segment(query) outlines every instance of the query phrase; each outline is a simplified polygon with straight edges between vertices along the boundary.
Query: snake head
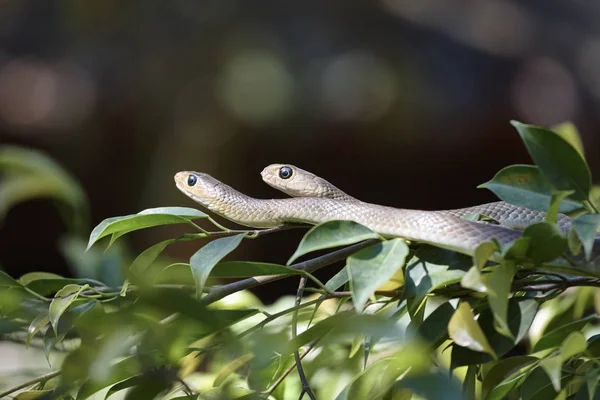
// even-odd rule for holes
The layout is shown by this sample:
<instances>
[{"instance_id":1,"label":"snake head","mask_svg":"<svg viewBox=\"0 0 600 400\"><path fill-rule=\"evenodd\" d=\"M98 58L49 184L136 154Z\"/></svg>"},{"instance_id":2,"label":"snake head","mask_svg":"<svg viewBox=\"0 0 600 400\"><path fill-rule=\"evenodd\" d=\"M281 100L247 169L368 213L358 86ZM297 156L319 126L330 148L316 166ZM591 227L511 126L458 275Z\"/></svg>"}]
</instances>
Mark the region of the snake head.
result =
<instances>
[{"instance_id":1,"label":"snake head","mask_svg":"<svg viewBox=\"0 0 600 400\"><path fill-rule=\"evenodd\" d=\"M214 202L222 196L222 183L208 174L192 171L180 171L174 177L177 188L185 194L201 204L209 208L214 204Z\"/></svg>"}]
</instances>

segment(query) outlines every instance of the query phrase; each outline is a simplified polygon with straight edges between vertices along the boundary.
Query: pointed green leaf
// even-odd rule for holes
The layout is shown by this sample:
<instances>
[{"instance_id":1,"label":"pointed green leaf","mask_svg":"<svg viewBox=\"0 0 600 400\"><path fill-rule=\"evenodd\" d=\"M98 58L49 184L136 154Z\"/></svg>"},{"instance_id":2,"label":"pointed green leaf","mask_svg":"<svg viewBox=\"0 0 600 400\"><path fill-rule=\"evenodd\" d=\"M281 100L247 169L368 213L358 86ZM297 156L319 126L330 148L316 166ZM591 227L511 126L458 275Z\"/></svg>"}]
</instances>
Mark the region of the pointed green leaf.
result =
<instances>
[{"instance_id":1,"label":"pointed green leaf","mask_svg":"<svg viewBox=\"0 0 600 400\"><path fill-rule=\"evenodd\" d=\"M579 331L572 331L562 343L560 349L560 355L563 362L565 362L572 357L576 355L585 351L587 347L587 342L583 334Z\"/></svg>"},{"instance_id":2,"label":"pointed green leaf","mask_svg":"<svg viewBox=\"0 0 600 400\"><path fill-rule=\"evenodd\" d=\"M461 302L454 313L448 325L448 330L450 338L458 345L479 352L484 352L489 354L496 359L496 355L475 318L470 306L467 302Z\"/></svg>"},{"instance_id":3,"label":"pointed green leaf","mask_svg":"<svg viewBox=\"0 0 600 400\"><path fill-rule=\"evenodd\" d=\"M330 291L334 291L341 287L348 282L349 278L347 269L348 268L344 267L326 283L325 287Z\"/></svg>"},{"instance_id":4,"label":"pointed green leaf","mask_svg":"<svg viewBox=\"0 0 600 400\"><path fill-rule=\"evenodd\" d=\"M561 388L562 366L562 360L560 355L556 355L544 359L540 361L540 365L544 370L548 376L550 380L555 391L559 392Z\"/></svg>"},{"instance_id":5,"label":"pointed green leaf","mask_svg":"<svg viewBox=\"0 0 600 400\"><path fill-rule=\"evenodd\" d=\"M497 243L492 241L484 242L478 245L474 252L473 261L475 265L479 270L483 269L487 262L491 257L494 253L500 250Z\"/></svg>"},{"instance_id":6,"label":"pointed green leaf","mask_svg":"<svg viewBox=\"0 0 600 400\"><path fill-rule=\"evenodd\" d=\"M418 331L425 341L430 344L433 348L437 348L448 336L448 325L453 314L454 314L455 310L450 303L446 302L434 310L421 324L418 328Z\"/></svg>"},{"instance_id":7,"label":"pointed green leaf","mask_svg":"<svg viewBox=\"0 0 600 400\"><path fill-rule=\"evenodd\" d=\"M491 368L484 378L482 386L482 398L489 400L499 400L504 398L510 392L522 384L525 380L529 371L537 366L539 361L536 357L528 356L517 356L504 359L500 361Z\"/></svg>"},{"instance_id":8,"label":"pointed green leaf","mask_svg":"<svg viewBox=\"0 0 600 400\"><path fill-rule=\"evenodd\" d=\"M289 265L298 258L306 254L314 251L349 245L370 239L378 239L380 236L368 228L353 221L329 221L322 224L317 225L310 229L304 236L295 252L288 261L286 265Z\"/></svg>"},{"instance_id":9,"label":"pointed green leaf","mask_svg":"<svg viewBox=\"0 0 600 400\"><path fill-rule=\"evenodd\" d=\"M196 283L196 290L197 298L200 298L206 281L215 265L224 257L237 248L246 235L245 233L237 235L215 239L198 250L190 259L190 263L194 279Z\"/></svg>"},{"instance_id":10,"label":"pointed green leaf","mask_svg":"<svg viewBox=\"0 0 600 400\"><path fill-rule=\"evenodd\" d=\"M559 135L545 128L525 124L515 121L510 121L519 133L532 158L541 171L545 179L559 191L574 191L572 198L578 201L584 201L588 200L591 188L591 174L586 162L579 152Z\"/></svg>"},{"instance_id":11,"label":"pointed green leaf","mask_svg":"<svg viewBox=\"0 0 600 400\"><path fill-rule=\"evenodd\" d=\"M27 334L26 343L26 348L29 347L31 340L34 336L39 330L47 325L50 321L48 315L44 314L40 314L30 323Z\"/></svg>"},{"instance_id":12,"label":"pointed green leaf","mask_svg":"<svg viewBox=\"0 0 600 400\"><path fill-rule=\"evenodd\" d=\"M472 266L467 273L461 278L461 286L465 288L473 290L477 292L485 293L488 291L487 284L487 277L484 277L476 266Z\"/></svg>"},{"instance_id":13,"label":"pointed green leaf","mask_svg":"<svg viewBox=\"0 0 600 400\"><path fill-rule=\"evenodd\" d=\"M487 282L488 292L488 301L496 322L500 328L499 331L508 337L512 338L512 334L508 322L508 305L512 282L516 271L515 263L508 261L504 261L503 263L495 267L491 273Z\"/></svg>"},{"instance_id":14,"label":"pointed green leaf","mask_svg":"<svg viewBox=\"0 0 600 400\"><path fill-rule=\"evenodd\" d=\"M404 266L405 259L409 252L409 249L403 239L396 238L388 241L377 243L359 251L348 257L347 264L347 268L352 290L354 305L358 312L361 312L369 297L376 289L391 278L398 270Z\"/></svg>"},{"instance_id":15,"label":"pointed green leaf","mask_svg":"<svg viewBox=\"0 0 600 400\"><path fill-rule=\"evenodd\" d=\"M574 148L578 151L581 157L585 159L584 153L584 149L583 144L576 126L572 122L568 121L552 127L552 131L556 133L560 136Z\"/></svg>"},{"instance_id":16,"label":"pointed green leaf","mask_svg":"<svg viewBox=\"0 0 600 400\"><path fill-rule=\"evenodd\" d=\"M546 215L545 221L552 224L556 224L559 211L562 203L569 195L573 194L573 191L556 191L552 193L550 205Z\"/></svg>"},{"instance_id":17,"label":"pointed green leaf","mask_svg":"<svg viewBox=\"0 0 600 400\"><path fill-rule=\"evenodd\" d=\"M478 186L478 188L485 188L491 191L502 200L510 204L540 211L546 211L550 207L553 188L545 179L537 166L529 165L513 165L504 168L497 173L491 180ZM577 210L582 209L583 205L578 201L571 199L565 199L560 205L560 212L571 212Z\"/></svg>"},{"instance_id":18,"label":"pointed green leaf","mask_svg":"<svg viewBox=\"0 0 600 400\"><path fill-rule=\"evenodd\" d=\"M121 235L133 231L161 225L186 223L190 224L192 220L200 218L207 218L208 215L196 209L181 207L161 207L159 208L148 209L135 214L118 217L114 217L106 219L96 226L91 233L87 247L88 249L95 243L102 238L113 234L117 234Z\"/></svg>"},{"instance_id":19,"label":"pointed green leaf","mask_svg":"<svg viewBox=\"0 0 600 400\"><path fill-rule=\"evenodd\" d=\"M82 286L74 284L70 284L65 286L60 290L56 294L49 307L49 319L55 333L57 333L58 322L61 316L78 296L80 292L88 288L88 284Z\"/></svg>"},{"instance_id":20,"label":"pointed green leaf","mask_svg":"<svg viewBox=\"0 0 600 400\"><path fill-rule=\"evenodd\" d=\"M128 357L115 363L111 363L107 376L101 379L96 376L92 376L78 389L76 400L85 400L97 392L109 386L133 376L137 375L140 371L140 363L138 359L134 357Z\"/></svg>"},{"instance_id":21,"label":"pointed green leaf","mask_svg":"<svg viewBox=\"0 0 600 400\"><path fill-rule=\"evenodd\" d=\"M177 239L167 239L169 240L162 241L146 249L136 257L136 259L131 263L130 270L135 274L143 274L146 269L151 265L168 245L174 242Z\"/></svg>"},{"instance_id":22,"label":"pointed green leaf","mask_svg":"<svg viewBox=\"0 0 600 400\"><path fill-rule=\"evenodd\" d=\"M600 237L598 230L600 227L600 214L584 214L573 220L572 227L577 234L584 249L587 260L590 260L596 238Z\"/></svg>"},{"instance_id":23,"label":"pointed green leaf","mask_svg":"<svg viewBox=\"0 0 600 400\"><path fill-rule=\"evenodd\" d=\"M537 352L546 349L557 347L559 347L564 340L574 331L580 331L589 323L597 319L596 315L591 315L584 318L561 326L552 331L545 333L533 347L533 352Z\"/></svg>"}]
</instances>

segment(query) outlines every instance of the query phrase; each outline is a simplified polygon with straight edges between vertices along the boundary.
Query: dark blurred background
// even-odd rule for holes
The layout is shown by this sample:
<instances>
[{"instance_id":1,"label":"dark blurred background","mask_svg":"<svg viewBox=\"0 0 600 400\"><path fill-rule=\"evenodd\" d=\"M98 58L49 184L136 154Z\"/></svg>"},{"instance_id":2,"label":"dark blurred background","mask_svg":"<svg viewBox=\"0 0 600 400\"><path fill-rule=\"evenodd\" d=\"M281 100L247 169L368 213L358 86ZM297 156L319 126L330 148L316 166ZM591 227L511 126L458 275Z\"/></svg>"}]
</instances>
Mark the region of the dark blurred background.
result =
<instances>
[{"instance_id":1,"label":"dark blurred background","mask_svg":"<svg viewBox=\"0 0 600 400\"><path fill-rule=\"evenodd\" d=\"M134 213L146 208L171 205L195 206L173 186L173 173L183 169L209 173L248 194L259 197L283 197L260 180L261 168L275 162L295 164L325 177L349 193L366 201L406 208L440 209L461 207L496 200L490 192L475 188L505 165L531 162L509 119L548 126L571 119L579 128L592 172L600 177L600 2L588 0L470 1L433 0L307 1L177 0L29 1L0 1L0 141L41 149L61 163L82 183L90 198L93 225L108 217ZM34 269L69 274L57 244L66 227L50 201L36 200L13 207L0 228L0 265L15 277ZM293 231L244 242L232 258L284 262L292 253L302 233ZM142 231L125 237L135 253L181 231L180 227ZM198 243L185 243L168 249L169 256L184 260L198 248ZM291 290L293 283L264 288L266 298Z\"/></svg>"}]
</instances>

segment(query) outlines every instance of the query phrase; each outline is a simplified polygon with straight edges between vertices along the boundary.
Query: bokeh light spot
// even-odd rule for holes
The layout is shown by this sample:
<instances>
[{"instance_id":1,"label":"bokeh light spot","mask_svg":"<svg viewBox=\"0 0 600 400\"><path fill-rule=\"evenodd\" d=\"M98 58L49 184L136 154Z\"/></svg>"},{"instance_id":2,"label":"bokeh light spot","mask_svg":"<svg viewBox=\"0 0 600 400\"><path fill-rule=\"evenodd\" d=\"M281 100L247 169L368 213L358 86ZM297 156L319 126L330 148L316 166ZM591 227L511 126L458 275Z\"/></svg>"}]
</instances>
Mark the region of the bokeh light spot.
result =
<instances>
[{"instance_id":1,"label":"bokeh light spot","mask_svg":"<svg viewBox=\"0 0 600 400\"><path fill-rule=\"evenodd\" d=\"M273 54L265 51L249 51L236 54L226 65L219 83L218 95L225 107L237 118L245 122L257 124L266 123L282 117L288 112L292 105L294 92L294 83L293 78L281 60Z\"/></svg>"}]
</instances>

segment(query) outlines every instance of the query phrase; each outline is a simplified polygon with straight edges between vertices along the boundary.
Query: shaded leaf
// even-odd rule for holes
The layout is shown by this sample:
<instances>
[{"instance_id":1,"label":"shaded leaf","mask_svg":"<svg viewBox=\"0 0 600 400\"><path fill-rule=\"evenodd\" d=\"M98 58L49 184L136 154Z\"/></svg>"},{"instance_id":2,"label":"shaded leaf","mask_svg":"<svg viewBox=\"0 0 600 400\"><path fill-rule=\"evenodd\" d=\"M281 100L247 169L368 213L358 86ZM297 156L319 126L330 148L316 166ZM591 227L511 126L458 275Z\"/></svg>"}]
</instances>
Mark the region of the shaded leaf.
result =
<instances>
[{"instance_id":1,"label":"shaded leaf","mask_svg":"<svg viewBox=\"0 0 600 400\"><path fill-rule=\"evenodd\" d=\"M580 331L589 323L597 319L596 315L591 315L584 318L561 326L554 330L543 335L533 348L533 352L537 352L548 348L559 347L564 340L574 331Z\"/></svg>"},{"instance_id":2,"label":"shaded leaf","mask_svg":"<svg viewBox=\"0 0 600 400\"><path fill-rule=\"evenodd\" d=\"M491 180L478 186L478 188L485 188L491 191L502 200L510 204L540 211L547 211L550 206L553 188L543 176L540 170L537 166L529 165L513 165L504 168L497 173ZM578 201L571 199L565 199L560 205L560 211L564 213L582 209L583 205Z\"/></svg>"},{"instance_id":3,"label":"shaded leaf","mask_svg":"<svg viewBox=\"0 0 600 400\"><path fill-rule=\"evenodd\" d=\"M152 246L146 249L136 257L134 261L131 263L130 270L135 274L143 274L146 269L153 263L166 247L175 241L175 239L169 239L155 244Z\"/></svg>"},{"instance_id":4,"label":"shaded leaf","mask_svg":"<svg viewBox=\"0 0 600 400\"><path fill-rule=\"evenodd\" d=\"M579 202L588 200L591 188L591 175L588 166L579 152L560 136L550 130L540 127L525 124L515 121L510 122L515 126L535 163L540 169L545 179L559 191L574 191L571 197Z\"/></svg>"},{"instance_id":5,"label":"shaded leaf","mask_svg":"<svg viewBox=\"0 0 600 400\"><path fill-rule=\"evenodd\" d=\"M450 303L446 302L437 308L422 322L418 328L418 331L421 337L434 348L436 348L446 340L448 336L448 325L453 314L454 314L455 310Z\"/></svg>"},{"instance_id":6,"label":"shaded leaf","mask_svg":"<svg viewBox=\"0 0 600 400\"><path fill-rule=\"evenodd\" d=\"M502 399L510 392L522 384L525 380L529 371L537 366L539 361L536 357L530 356L517 356L501 360L493 366L485 376L482 386L482 398L490 400L498 400Z\"/></svg>"},{"instance_id":7,"label":"shaded leaf","mask_svg":"<svg viewBox=\"0 0 600 400\"><path fill-rule=\"evenodd\" d=\"M215 265L224 257L237 248L246 235L245 233L237 235L219 238L210 242L196 252L190 259L190 264L196 285L196 293L198 298L200 298L206 281Z\"/></svg>"},{"instance_id":8,"label":"shaded leaf","mask_svg":"<svg viewBox=\"0 0 600 400\"><path fill-rule=\"evenodd\" d=\"M451 339L457 344L475 351L481 352L485 352L496 358L496 355L476 320L469 304L465 302L461 302L454 313L448 325L448 332Z\"/></svg>"},{"instance_id":9,"label":"shaded leaf","mask_svg":"<svg viewBox=\"0 0 600 400\"><path fill-rule=\"evenodd\" d=\"M562 235L562 233L557 226L544 222L531 225L525 229L523 236L530 238L529 247L527 254L535 263L540 263L552 261L558 258L563 254L567 247L567 240Z\"/></svg>"},{"instance_id":10,"label":"shaded leaf","mask_svg":"<svg viewBox=\"0 0 600 400\"><path fill-rule=\"evenodd\" d=\"M368 228L362 225L352 221L329 221L313 227L305 234L294 254L290 258L287 263L288 266L295 260L305 254L315 251L353 244L370 239L378 239L380 236Z\"/></svg>"},{"instance_id":11,"label":"shaded leaf","mask_svg":"<svg viewBox=\"0 0 600 400\"><path fill-rule=\"evenodd\" d=\"M402 268L409 251L408 247L403 239L396 238L388 241L377 243L361 250L348 257L347 264L347 269L352 289L352 295L355 307L357 311L361 312L369 297L376 289L391 278L398 270Z\"/></svg>"},{"instance_id":12,"label":"shaded leaf","mask_svg":"<svg viewBox=\"0 0 600 400\"><path fill-rule=\"evenodd\" d=\"M77 393L76 400L85 400L95 393L105 388L118 382L126 380L129 378L138 374L140 369L139 361L134 357L128 357L111 365L107 375L101 379L97 376L92 376L82 385Z\"/></svg>"}]
</instances>

